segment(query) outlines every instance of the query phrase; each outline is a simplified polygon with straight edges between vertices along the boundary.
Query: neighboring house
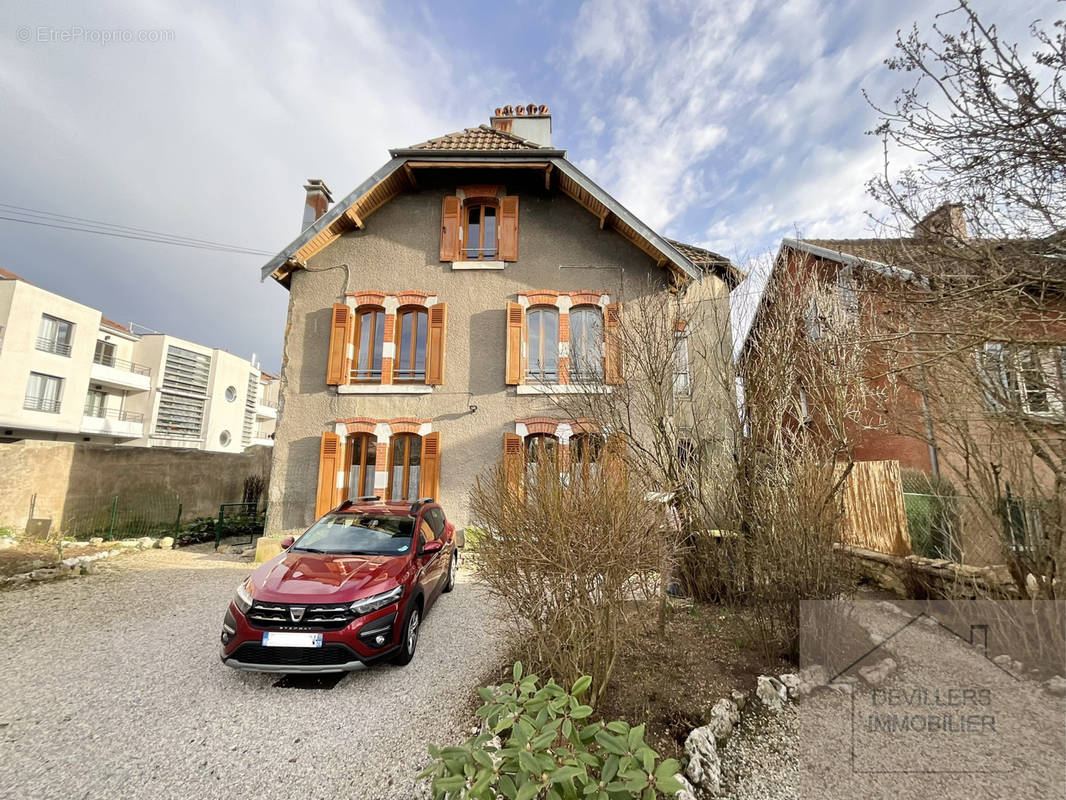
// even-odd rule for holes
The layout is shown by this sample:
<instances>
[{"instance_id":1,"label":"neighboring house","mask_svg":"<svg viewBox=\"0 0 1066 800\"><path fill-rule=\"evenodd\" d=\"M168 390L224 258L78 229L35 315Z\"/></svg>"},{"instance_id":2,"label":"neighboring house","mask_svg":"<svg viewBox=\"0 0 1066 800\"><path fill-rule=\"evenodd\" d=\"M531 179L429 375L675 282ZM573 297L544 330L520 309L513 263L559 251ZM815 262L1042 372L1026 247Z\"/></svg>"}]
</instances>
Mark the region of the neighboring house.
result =
<instances>
[{"instance_id":1,"label":"neighboring house","mask_svg":"<svg viewBox=\"0 0 1066 800\"><path fill-rule=\"evenodd\" d=\"M129 328L103 317L100 311L35 286L14 274L0 269L0 442L22 439L93 442L150 447L177 447L235 453L258 442L260 423L277 415L260 397L263 375L255 364L228 353L161 334L134 334ZM269 440L270 429L260 438Z\"/></svg>"},{"instance_id":2,"label":"neighboring house","mask_svg":"<svg viewBox=\"0 0 1066 800\"><path fill-rule=\"evenodd\" d=\"M252 445L273 446L278 412L280 383L279 376L262 370L260 376L255 430Z\"/></svg>"},{"instance_id":3,"label":"neighboring house","mask_svg":"<svg viewBox=\"0 0 1066 800\"><path fill-rule=\"evenodd\" d=\"M901 303L922 303L934 262L964 244L970 252L1003 247L1037 260L1053 257L1043 251L1046 242L1003 243L968 238L962 207L944 204L918 223L912 237L855 239L784 239L739 356L743 360L773 314L773 291L811 291L810 276L838 319L829 319L813 298L807 297L803 324L796 334L814 338L833 328L864 342L867 381L877 397L855 431L850 457L856 461L898 460L901 467L948 479L962 494L979 488L988 495L1004 496L1011 507L1006 532L1019 548L1030 535L1037 512L1025 508L1026 483L1047 484L1037 494L1055 495L1054 482L1037 460L1009 465L1007 452L1026 436L1061 438L1066 378L1066 302L1053 291L1032 299L1039 325L1013 310L1002 313L1002 323L982 337L982 322L945 318L945 311L935 303L917 311L922 331L915 332L907 323L892 327ZM971 520L961 524L961 538L943 552L973 564L1003 561L996 519L960 512ZM924 346L958 330L959 350L934 357ZM796 386L803 423L816 432L818 421L809 419L804 401L812 387ZM892 375L903 368L908 377Z\"/></svg>"},{"instance_id":4,"label":"neighboring house","mask_svg":"<svg viewBox=\"0 0 1066 800\"><path fill-rule=\"evenodd\" d=\"M603 433L559 417L553 394L608 390L624 376L609 338L627 300L677 284L693 284L725 307L723 336L728 340L728 293L738 274L726 260L706 250L670 242L644 224L575 167L551 143L551 118L545 106L497 109L489 124L390 151L391 159L336 205L322 180L308 181L303 232L262 269L291 292L267 526L269 533L297 532L344 499L371 494L394 499L438 498L460 526L468 521L468 497L478 475L502 458L535 457L534 441L551 442L561 456L594 457Z\"/></svg>"}]
</instances>

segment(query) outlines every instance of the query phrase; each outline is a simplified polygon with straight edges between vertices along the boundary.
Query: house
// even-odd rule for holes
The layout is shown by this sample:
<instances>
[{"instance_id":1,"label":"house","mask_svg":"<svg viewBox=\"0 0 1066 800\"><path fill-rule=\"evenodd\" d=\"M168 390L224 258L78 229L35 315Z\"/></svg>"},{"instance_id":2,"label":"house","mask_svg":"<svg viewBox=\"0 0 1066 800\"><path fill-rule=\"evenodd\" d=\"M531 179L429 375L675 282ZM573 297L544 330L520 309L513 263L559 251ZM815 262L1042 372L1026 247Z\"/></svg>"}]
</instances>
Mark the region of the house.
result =
<instances>
[{"instance_id":1,"label":"house","mask_svg":"<svg viewBox=\"0 0 1066 800\"><path fill-rule=\"evenodd\" d=\"M726 260L706 250L669 241L649 227L574 166L551 141L552 119L545 105L497 108L489 123L390 151L390 160L335 205L328 186L317 178L307 182L303 232L263 267L262 274L290 292L267 527L268 534L297 533L344 499L372 494L393 499L438 498L458 525L468 523L467 502L477 476L502 457L522 458L535 440L550 440L563 454L598 453L598 447L581 447L581 438L602 436L560 416L552 399L564 393L607 391L624 376L610 345L611 331L629 299L691 283L725 307L738 274Z\"/></svg>"},{"instance_id":2,"label":"house","mask_svg":"<svg viewBox=\"0 0 1066 800\"><path fill-rule=\"evenodd\" d=\"M0 442L27 439L102 443L146 447L178 447L220 452L240 452L254 444L269 444L276 407L269 407L269 395L276 392L257 365L222 350L155 333L140 334L102 315L98 310L43 289L6 270L0 269Z\"/></svg>"},{"instance_id":3,"label":"house","mask_svg":"<svg viewBox=\"0 0 1066 800\"><path fill-rule=\"evenodd\" d=\"M849 457L858 462L894 460L913 475L923 473L952 488L953 542L944 541L938 554L974 564L1003 563L1000 526L1013 551L1031 551L1047 538L1041 519L1041 506L1058 495L1053 472L1030 444L1044 441L1054 453L1063 441L1063 399L1066 395L1066 302L1061 293L1061 248L1047 240L984 240L968 237L963 207L948 204L937 208L917 224L911 237L852 239L784 239L739 357L742 361L773 316L773 297L819 292L836 300L805 298L804 323L795 335L815 338L833 329L863 344L866 384L876 399L856 422ZM983 294L966 299L978 282L962 271L969 258L973 264L994 264L1003 276L985 275ZM805 410L808 393L818 387L797 385L798 405ZM919 498L905 495L911 525ZM801 419L810 431L817 432L817 420Z\"/></svg>"}]
</instances>

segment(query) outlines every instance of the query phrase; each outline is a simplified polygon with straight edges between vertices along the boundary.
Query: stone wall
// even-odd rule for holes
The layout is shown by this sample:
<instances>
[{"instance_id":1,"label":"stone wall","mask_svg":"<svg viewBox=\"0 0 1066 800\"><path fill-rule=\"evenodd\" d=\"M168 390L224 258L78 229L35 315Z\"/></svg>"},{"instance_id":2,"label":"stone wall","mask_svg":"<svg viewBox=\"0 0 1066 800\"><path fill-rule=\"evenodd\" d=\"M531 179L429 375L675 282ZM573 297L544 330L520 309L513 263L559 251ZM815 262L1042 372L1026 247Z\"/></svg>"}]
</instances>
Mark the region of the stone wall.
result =
<instances>
[{"instance_id":1,"label":"stone wall","mask_svg":"<svg viewBox=\"0 0 1066 800\"><path fill-rule=\"evenodd\" d=\"M36 497L34 517L52 519L52 531L62 526L65 511L122 493L165 492L176 494L183 506L183 519L217 514L219 503L241 501L244 478L259 473L269 480L272 448L256 447L239 454L158 448L139 448L93 444L25 440L13 443L0 443L0 527L10 527L21 533L25 528L35 493Z\"/></svg>"}]
</instances>

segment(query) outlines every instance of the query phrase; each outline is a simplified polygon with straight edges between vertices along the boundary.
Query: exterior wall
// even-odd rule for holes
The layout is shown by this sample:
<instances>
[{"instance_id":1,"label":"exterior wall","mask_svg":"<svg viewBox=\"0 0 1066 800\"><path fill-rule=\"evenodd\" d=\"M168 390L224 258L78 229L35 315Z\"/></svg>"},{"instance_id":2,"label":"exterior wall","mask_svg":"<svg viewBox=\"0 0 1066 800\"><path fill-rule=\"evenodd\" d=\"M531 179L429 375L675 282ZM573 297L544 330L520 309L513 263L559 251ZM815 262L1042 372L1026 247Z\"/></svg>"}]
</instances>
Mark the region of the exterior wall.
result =
<instances>
[{"instance_id":1,"label":"exterior wall","mask_svg":"<svg viewBox=\"0 0 1066 800\"><path fill-rule=\"evenodd\" d=\"M0 281L9 288L10 298L4 333L3 349L0 353L0 437L8 430L32 432L32 435L50 438L80 437L85 400L90 378L91 365L101 318L99 311L21 281ZM31 371L58 377L63 380L59 413L23 409ZM36 349L42 314L54 316L74 324L69 357Z\"/></svg>"},{"instance_id":2,"label":"exterior wall","mask_svg":"<svg viewBox=\"0 0 1066 800\"><path fill-rule=\"evenodd\" d=\"M35 518L52 519L52 531L62 527L65 512L96 502L103 504L113 495L132 496L146 492L166 492L175 494L183 506L183 519L217 515L220 502L241 502L244 479L252 474L269 477L270 449L254 448L239 454L153 449L136 449L105 445L28 440L0 445L0 513L0 526L23 531L33 501Z\"/></svg>"},{"instance_id":3,"label":"exterior wall","mask_svg":"<svg viewBox=\"0 0 1066 800\"><path fill-rule=\"evenodd\" d=\"M366 221L366 229L345 234L292 276L281 389L281 409L276 436L267 526L270 534L295 533L313 523L321 433L335 430L337 420L364 418L377 421L412 418L422 430L441 433L440 499L452 521L461 526L468 523L468 498L476 477L500 458L504 433L516 433L516 420L560 415L549 396L520 394L505 382L506 302L517 302L518 293L541 289L565 292L584 290L610 294L611 302L630 300L661 285L663 274L650 258L610 230L601 230L597 219L565 196L545 194L542 173L531 179L483 172L460 175L453 169L449 184L419 176L420 191L395 198ZM443 384L423 394L342 394L325 383L331 320L331 304L343 301L345 292L376 291L396 294L405 290L426 292L447 304L446 353ZM507 195L519 194L519 259L500 270L457 270L438 260L442 201L457 185L506 183Z\"/></svg>"}]
</instances>

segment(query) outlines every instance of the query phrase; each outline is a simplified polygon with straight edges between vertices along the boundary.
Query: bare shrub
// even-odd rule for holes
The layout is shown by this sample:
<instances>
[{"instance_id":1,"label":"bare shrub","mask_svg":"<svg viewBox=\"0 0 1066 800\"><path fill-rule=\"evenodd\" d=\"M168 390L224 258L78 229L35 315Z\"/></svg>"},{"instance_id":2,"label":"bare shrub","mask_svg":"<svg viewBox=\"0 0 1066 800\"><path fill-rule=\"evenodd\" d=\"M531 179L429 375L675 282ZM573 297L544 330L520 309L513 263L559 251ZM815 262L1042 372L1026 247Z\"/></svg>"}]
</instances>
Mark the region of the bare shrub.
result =
<instances>
[{"instance_id":1,"label":"bare shrub","mask_svg":"<svg viewBox=\"0 0 1066 800\"><path fill-rule=\"evenodd\" d=\"M479 480L471 496L471 512L479 528L478 554L480 577L505 603L519 630L518 645L525 662L565 685L587 674L592 677L590 704L595 702L608 682L626 632L627 606L645 593L662 563L664 540L660 530L664 518L661 504L647 501L642 481L627 479L623 470L607 467L561 475L559 464L550 451L543 447L521 475L512 465L500 464Z\"/></svg>"}]
</instances>

